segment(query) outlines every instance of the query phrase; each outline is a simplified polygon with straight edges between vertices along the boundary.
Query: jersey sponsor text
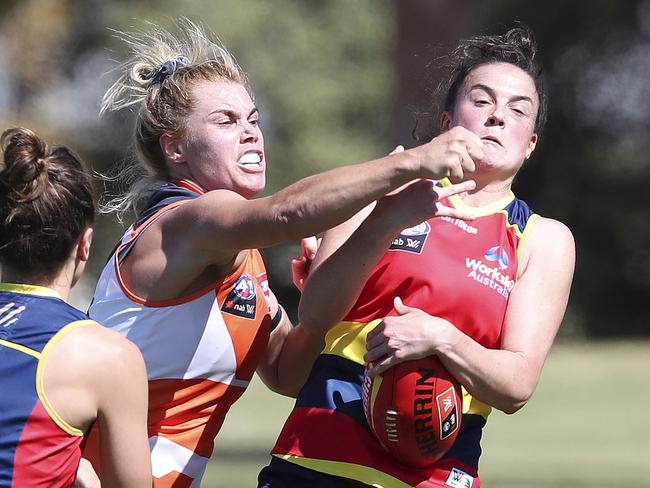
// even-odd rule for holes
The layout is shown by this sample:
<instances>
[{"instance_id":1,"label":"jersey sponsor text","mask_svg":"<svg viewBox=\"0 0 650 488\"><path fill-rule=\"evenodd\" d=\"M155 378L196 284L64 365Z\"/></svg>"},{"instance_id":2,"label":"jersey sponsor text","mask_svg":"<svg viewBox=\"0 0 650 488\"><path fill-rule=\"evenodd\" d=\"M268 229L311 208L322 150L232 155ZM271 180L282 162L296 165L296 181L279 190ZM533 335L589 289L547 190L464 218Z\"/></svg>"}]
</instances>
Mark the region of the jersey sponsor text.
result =
<instances>
[{"instance_id":1,"label":"jersey sponsor text","mask_svg":"<svg viewBox=\"0 0 650 488\"><path fill-rule=\"evenodd\" d=\"M474 235L478 234L478 228L469 224L464 221L460 219L446 216L440 216L440 220L450 223L457 226L457 227L466 232Z\"/></svg>"},{"instance_id":2,"label":"jersey sponsor text","mask_svg":"<svg viewBox=\"0 0 650 488\"><path fill-rule=\"evenodd\" d=\"M477 260L473 258L466 257L466 268L471 270L467 276L484 285L494 290L507 299L515 284L515 283L511 278L506 275L502 274L499 268L486 265L482 260Z\"/></svg>"}]
</instances>

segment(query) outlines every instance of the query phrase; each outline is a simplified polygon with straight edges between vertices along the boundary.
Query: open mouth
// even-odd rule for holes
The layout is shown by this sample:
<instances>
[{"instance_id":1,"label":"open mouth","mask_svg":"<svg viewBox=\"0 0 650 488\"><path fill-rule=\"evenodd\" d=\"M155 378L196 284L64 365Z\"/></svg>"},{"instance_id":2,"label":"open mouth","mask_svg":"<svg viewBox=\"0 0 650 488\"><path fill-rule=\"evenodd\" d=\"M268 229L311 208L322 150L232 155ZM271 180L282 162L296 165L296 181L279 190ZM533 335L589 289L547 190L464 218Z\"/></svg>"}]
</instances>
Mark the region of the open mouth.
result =
<instances>
[{"instance_id":1,"label":"open mouth","mask_svg":"<svg viewBox=\"0 0 650 488\"><path fill-rule=\"evenodd\" d=\"M502 146L502 145L498 138L497 138L493 136L485 136L481 138L484 141L486 141L494 143L500 146Z\"/></svg>"},{"instance_id":2,"label":"open mouth","mask_svg":"<svg viewBox=\"0 0 650 488\"><path fill-rule=\"evenodd\" d=\"M241 156L238 162L243 165L247 166L248 165L254 165L259 166L262 161L262 153L257 151L248 151Z\"/></svg>"}]
</instances>

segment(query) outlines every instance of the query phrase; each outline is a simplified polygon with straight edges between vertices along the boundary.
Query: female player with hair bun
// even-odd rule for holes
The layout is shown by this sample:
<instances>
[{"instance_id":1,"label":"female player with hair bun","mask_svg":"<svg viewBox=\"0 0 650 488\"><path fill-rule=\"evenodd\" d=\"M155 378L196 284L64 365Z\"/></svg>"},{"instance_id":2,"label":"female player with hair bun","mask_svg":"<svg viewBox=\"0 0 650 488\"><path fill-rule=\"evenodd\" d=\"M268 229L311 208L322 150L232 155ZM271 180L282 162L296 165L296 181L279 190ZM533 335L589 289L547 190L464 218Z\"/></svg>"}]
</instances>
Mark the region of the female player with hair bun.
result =
<instances>
[{"instance_id":1,"label":"female player with hair bun","mask_svg":"<svg viewBox=\"0 0 650 488\"><path fill-rule=\"evenodd\" d=\"M23 128L5 130L1 138L3 161L0 167L0 262L2 269L0 288L0 486L21 488L36 487L98 486L95 475L86 463L80 465L82 448L91 426L96 424L101 435L100 456L106 471L102 486L147 487L151 479L146 430L147 391L144 363L136 347L120 335L101 326L67 303L69 292L80 276L89 257L94 215L94 204L90 179L77 156L64 146L50 147L32 131Z\"/></svg>"},{"instance_id":2,"label":"female player with hair bun","mask_svg":"<svg viewBox=\"0 0 650 488\"><path fill-rule=\"evenodd\" d=\"M123 208L144 195L142 189L153 181L154 191L148 194L133 225L125 233L99 279L89 314L135 342L143 353L149 378L149 437L155 486L198 486L213 448L214 440L231 405L241 396L255 371L272 390L293 396L304 382L312 362L322 347L322 337L290 323L269 287L259 248L323 231L346 220L373 201L414 179L450 176L458 180L482 158L482 142L469 131L458 129L419 147L373 161L334 169L299 181L268 197L254 198L265 186L266 155L258 110L244 72L224 47L210 40L201 28L188 21L180 23L178 36L160 29L122 36L132 50L132 58L124 64L121 78L105 93L102 110L136 107L135 146L149 176L113 207ZM474 188L469 181L437 191L431 185L423 197L429 200ZM466 212L449 208L440 213L462 219Z\"/></svg>"},{"instance_id":3,"label":"female player with hair bun","mask_svg":"<svg viewBox=\"0 0 650 488\"><path fill-rule=\"evenodd\" d=\"M564 315L573 274L575 255L572 233L560 222L539 216L510 191L514 178L536 147L545 118L546 97L536 57L536 45L531 31L520 26L501 35L476 37L462 41L450 56L452 72L442 88L443 108L439 127L442 135L461 129L470 131L483 142L483 156L469 176L477 187L446 199L443 204L472 213L474 220L431 216L413 201L421 190L416 183L396 195L387 196L338 227L326 232L312 264L300 304L301 326L315 334L326 334L325 348L316 361L272 452L272 461L259 475L260 488L302 488L369 486L389 488L416 487L479 487L478 467L482 432L492 407L510 414L520 410L534 393L545 360ZM456 440L443 457L418 470L405 465L382 448L368 425L362 404L362 384L367 364L370 376L380 375L391 367L435 355L463 387L462 420ZM303 259L296 271L309 262Z\"/></svg>"}]
</instances>

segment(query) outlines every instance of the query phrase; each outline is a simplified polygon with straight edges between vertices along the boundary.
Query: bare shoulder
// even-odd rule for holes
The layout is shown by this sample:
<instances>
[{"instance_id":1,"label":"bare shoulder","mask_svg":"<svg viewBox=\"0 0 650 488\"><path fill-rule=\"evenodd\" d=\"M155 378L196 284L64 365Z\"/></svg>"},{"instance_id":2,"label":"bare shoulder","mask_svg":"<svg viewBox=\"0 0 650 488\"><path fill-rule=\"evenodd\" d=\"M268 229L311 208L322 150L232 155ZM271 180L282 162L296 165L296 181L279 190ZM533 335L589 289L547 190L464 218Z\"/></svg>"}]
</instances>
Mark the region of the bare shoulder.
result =
<instances>
[{"instance_id":1,"label":"bare shoulder","mask_svg":"<svg viewBox=\"0 0 650 488\"><path fill-rule=\"evenodd\" d=\"M162 218L160 224L166 235L182 235L184 239L174 239L170 245L182 250L181 262L184 267L189 262L196 261L199 265L214 264L220 265L229 263L235 254L243 249L258 247L265 242L261 236L274 232L272 228L260 232L260 227L277 221L271 217L277 214L268 197L248 200L234 191L220 189L210 191L188 202Z\"/></svg>"},{"instance_id":2,"label":"bare shoulder","mask_svg":"<svg viewBox=\"0 0 650 488\"><path fill-rule=\"evenodd\" d=\"M143 363L142 356L137 346L117 332L94 322L83 327L70 331L58 345L61 353L67 357L67 361L80 367L85 371L102 375L109 371L113 374L123 372L127 373L131 368L136 367Z\"/></svg>"},{"instance_id":3,"label":"bare shoulder","mask_svg":"<svg viewBox=\"0 0 650 488\"><path fill-rule=\"evenodd\" d=\"M185 219L190 216L196 219L208 219L212 220L216 217L226 218L230 213L224 210L233 206L247 205L256 200L248 200L234 191L220 189L210 191L193 199L182 205L174 212L167 217L168 220L173 221L180 225L196 226L196 222L188 221Z\"/></svg>"},{"instance_id":4,"label":"bare shoulder","mask_svg":"<svg viewBox=\"0 0 650 488\"><path fill-rule=\"evenodd\" d=\"M558 251L564 250L565 251L573 250L575 246L573 235L571 231L566 225L559 221L554 219L539 216L532 229L529 238L529 242L533 249L543 248L549 250L554 249Z\"/></svg>"},{"instance_id":5,"label":"bare shoulder","mask_svg":"<svg viewBox=\"0 0 650 488\"><path fill-rule=\"evenodd\" d=\"M211 233L217 228L230 226L233 212L237 214L241 211L242 205L246 205L249 201L235 192L228 190L213 190L197 197L186 201L171 211L165 213L154 226L158 227L158 232L175 235L182 235L184 239L174 239L171 243L174 247L185 246L188 253L194 252L196 240L201 241L206 232ZM155 237L154 241L157 245L161 237Z\"/></svg>"},{"instance_id":6,"label":"bare shoulder","mask_svg":"<svg viewBox=\"0 0 650 488\"><path fill-rule=\"evenodd\" d=\"M540 216L534 223L528 236L524 251L523 257L526 264L524 269L532 267L543 269L547 271L554 270L559 273L565 273L571 277L575 263L575 242L571 231L566 225L557 220Z\"/></svg>"}]
</instances>

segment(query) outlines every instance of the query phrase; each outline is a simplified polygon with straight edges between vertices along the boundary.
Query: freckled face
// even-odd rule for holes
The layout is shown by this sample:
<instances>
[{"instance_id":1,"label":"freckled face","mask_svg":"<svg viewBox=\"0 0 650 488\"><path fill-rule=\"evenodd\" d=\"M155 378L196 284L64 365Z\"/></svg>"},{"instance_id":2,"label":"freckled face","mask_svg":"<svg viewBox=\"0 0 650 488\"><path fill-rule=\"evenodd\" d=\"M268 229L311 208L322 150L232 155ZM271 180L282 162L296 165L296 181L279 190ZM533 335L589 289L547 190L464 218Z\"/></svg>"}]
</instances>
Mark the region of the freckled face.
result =
<instances>
[{"instance_id":1,"label":"freckled face","mask_svg":"<svg viewBox=\"0 0 650 488\"><path fill-rule=\"evenodd\" d=\"M441 125L443 130L459 125L477 134L483 140L485 158L480 164L478 169L498 171L514 175L533 151L538 139L534 129L539 105L539 100L534 81L527 73L518 67L508 63L491 63L478 66L468 74L459 90L455 106L452 112L443 114Z\"/></svg>"},{"instance_id":2,"label":"freckled face","mask_svg":"<svg viewBox=\"0 0 650 488\"><path fill-rule=\"evenodd\" d=\"M263 136L259 126L259 113L246 89L241 84L228 81L204 81L196 84L191 90L195 110L187 118L185 126L185 138L179 144L183 159L177 161L186 164L192 179L206 190L223 189L232 190L249 199L265 188L265 161Z\"/></svg>"}]
</instances>

